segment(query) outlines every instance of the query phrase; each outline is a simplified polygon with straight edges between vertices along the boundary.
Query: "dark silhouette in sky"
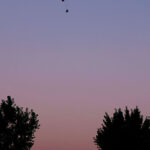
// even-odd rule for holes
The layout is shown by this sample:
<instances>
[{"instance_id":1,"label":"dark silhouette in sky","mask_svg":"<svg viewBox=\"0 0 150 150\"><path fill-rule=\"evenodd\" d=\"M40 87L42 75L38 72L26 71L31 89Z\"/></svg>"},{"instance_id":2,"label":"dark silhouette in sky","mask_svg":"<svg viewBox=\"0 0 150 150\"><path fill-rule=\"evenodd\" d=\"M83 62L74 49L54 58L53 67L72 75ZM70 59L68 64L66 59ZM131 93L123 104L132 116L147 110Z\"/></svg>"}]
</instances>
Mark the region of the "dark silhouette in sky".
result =
<instances>
[{"instance_id":1,"label":"dark silhouette in sky","mask_svg":"<svg viewBox=\"0 0 150 150\"><path fill-rule=\"evenodd\" d=\"M69 11L69 9L66 9L66 13L70 12Z\"/></svg>"},{"instance_id":2,"label":"dark silhouette in sky","mask_svg":"<svg viewBox=\"0 0 150 150\"><path fill-rule=\"evenodd\" d=\"M1 104L0 105L0 150L30 150L34 143L34 139L33 141L34 137L35 139L34 132L37 130L35 129L39 129L39 120L37 119L38 115L32 110L29 111L27 107L25 110L21 107L16 106L13 99L9 96L8 95L7 100L2 100Z\"/></svg>"},{"instance_id":3,"label":"dark silhouette in sky","mask_svg":"<svg viewBox=\"0 0 150 150\"><path fill-rule=\"evenodd\" d=\"M95 138L94 137L94 142L98 147L99 150L150 150L150 120L147 118L144 120L138 108L138 107L130 111L129 111L127 107L126 108L124 114L121 109L116 109L113 115L113 117L110 117L106 112L104 118L102 125L102 127L97 130L97 134Z\"/></svg>"},{"instance_id":4,"label":"dark silhouette in sky","mask_svg":"<svg viewBox=\"0 0 150 150\"><path fill-rule=\"evenodd\" d=\"M68 13L69 13L69 9L67 9L67 6L65 12ZM60 0L64 3L66 1L64 0Z\"/></svg>"}]
</instances>

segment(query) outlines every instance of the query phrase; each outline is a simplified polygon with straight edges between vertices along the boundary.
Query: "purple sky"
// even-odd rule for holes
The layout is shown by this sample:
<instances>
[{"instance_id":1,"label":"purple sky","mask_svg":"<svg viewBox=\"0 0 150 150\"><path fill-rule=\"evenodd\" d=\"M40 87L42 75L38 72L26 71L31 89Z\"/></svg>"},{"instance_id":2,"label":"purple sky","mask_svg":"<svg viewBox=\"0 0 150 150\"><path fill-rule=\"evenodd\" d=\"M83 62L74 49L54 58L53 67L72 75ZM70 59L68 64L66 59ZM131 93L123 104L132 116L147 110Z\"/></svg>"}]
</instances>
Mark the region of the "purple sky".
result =
<instances>
[{"instance_id":1,"label":"purple sky","mask_svg":"<svg viewBox=\"0 0 150 150\"><path fill-rule=\"evenodd\" d=\"M93 143L93 138L96 134L96 130L100 125L103 116L105 112L113 113L114 108L129 106L127 107L132 108L138 106L144 115L150 115L150 18L150 0L127 0L123 1L113 0L108 1L100 0L67 0L65 5L59 0L4 0L0 2L0 99L6 99L8 94L15 98L15 102L20 106L32 108L38 113L41 125L40 129L36 134L35 146L31 150L96 150L96 146ZM67 15L65 12L65 6L71 10Z\"/></svg>"}]
</instances>

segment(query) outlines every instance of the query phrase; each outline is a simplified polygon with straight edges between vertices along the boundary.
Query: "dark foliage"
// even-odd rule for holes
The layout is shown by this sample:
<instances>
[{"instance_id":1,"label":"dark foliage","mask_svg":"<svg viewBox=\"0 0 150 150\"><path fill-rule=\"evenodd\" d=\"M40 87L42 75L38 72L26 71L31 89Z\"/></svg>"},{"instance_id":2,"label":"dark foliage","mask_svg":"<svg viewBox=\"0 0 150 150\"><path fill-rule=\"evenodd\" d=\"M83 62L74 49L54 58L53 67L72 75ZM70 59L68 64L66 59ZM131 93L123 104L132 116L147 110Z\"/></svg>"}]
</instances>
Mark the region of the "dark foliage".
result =
<instances>
[{"instance_id":1,"label":"dark foliage","mask_svg":"<svg viewBox=\"0 0 150 150\"><path fill-rule=\"evenodd\" d=\"M0 105L0 150L30 150L34 143L33 139L36 137L34 137L34 133L39 127L39 120L37 119L38 115L32 110L30 111L26 108L24 111L22 107L20 107L16 106L13 99L9 96L8 95L7 100L2 100L2 102Z\"/></svg>"},{"instance_id":2,"label":"dark foliage","mask_svg":"<svg viewBox=\"0 0 150 150\"><path fill-rule=\"evenodd\" d=\"M113 117L110 117L106 112L104 118L102 125L102 127L97 130L97 134L95 138L94 137L94 142L98 147L99 150L150 150L150 121L147 117L144 121L142 114L141 116L139 109L136 106L136 108L130 111L126 107L124 114L121 109L116 109L113 115Z\"/></svg>"}]
</instances>

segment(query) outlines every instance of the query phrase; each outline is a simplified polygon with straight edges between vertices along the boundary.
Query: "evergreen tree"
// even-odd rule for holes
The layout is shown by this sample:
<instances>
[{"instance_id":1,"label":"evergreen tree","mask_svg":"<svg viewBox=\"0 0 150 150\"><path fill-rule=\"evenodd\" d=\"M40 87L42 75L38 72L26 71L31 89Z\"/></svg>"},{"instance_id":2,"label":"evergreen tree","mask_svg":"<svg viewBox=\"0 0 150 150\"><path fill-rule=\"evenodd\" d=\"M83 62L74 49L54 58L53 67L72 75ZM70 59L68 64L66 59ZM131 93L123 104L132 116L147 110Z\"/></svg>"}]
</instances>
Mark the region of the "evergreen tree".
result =
<instances>
[{"instance_id":1,"label":"evergreen tree","mask_svg":"<svg viewBox=\"0 0 150 150\"><path fill-rule=\"evenodd\" d=\"M105 113L103 122L101 128L98 129L96 137L94 138L94 142L98 147L99 150L150 150L150 120L147 118L144 120L138 108L138 107L130 111L129 111L127 107L126 108L123 114L122 109L115 109L115 112L114 112L112 117L111 117L106 113Z\"/></svg>"}]
</instances>

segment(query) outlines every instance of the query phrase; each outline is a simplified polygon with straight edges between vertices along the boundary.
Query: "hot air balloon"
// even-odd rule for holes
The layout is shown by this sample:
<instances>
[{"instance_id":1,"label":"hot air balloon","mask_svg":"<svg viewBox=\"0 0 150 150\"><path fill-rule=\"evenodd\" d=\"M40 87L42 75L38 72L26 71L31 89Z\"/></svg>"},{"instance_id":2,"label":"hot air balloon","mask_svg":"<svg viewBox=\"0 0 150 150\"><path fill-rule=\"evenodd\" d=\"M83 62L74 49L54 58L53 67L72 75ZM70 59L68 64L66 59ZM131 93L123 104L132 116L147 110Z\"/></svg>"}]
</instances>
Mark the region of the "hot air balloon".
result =
<instances>
[{"instance_id":1,"label":"hot air balloon","mask_svg":"<svg viewBox=\"0 0 150 150\"><path fill-rule=\"evenodd\" d=\"M66 5L65 3L65 10L66 8L65 12L68 13L69 11L69 10ZM61 1L66 3L66 0L61 0Z\"/></svg>"},{"instance_id":2,"label":"hot air balloon","mask_svg":"<svg viewBox=\"0 0 150 150\"><path fill-rule=\"evenodd\" d=\"M69 11L69 9L66 9L66 13L70 12Z\"/></svg>"}]
</instances>

